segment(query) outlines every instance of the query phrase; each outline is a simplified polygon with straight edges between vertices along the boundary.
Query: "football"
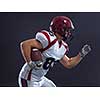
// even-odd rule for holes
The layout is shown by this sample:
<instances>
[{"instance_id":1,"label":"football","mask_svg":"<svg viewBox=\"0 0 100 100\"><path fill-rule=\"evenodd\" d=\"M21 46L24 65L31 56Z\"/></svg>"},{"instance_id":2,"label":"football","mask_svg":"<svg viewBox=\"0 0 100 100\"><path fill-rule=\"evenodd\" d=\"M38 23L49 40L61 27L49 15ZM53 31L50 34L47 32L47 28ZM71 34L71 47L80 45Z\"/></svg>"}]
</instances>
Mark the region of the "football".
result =
<instances>
[{"instance_id":1,"label":"football","mask_svg":"<svg viewBox=\"0 0 100 100\"><path fill-rule=\"evenodd\" d=\"M31 50L31 60L34 61L42 60L42 54L39 50L34 48L34 49Z\"/></svg>"}]
</instances>

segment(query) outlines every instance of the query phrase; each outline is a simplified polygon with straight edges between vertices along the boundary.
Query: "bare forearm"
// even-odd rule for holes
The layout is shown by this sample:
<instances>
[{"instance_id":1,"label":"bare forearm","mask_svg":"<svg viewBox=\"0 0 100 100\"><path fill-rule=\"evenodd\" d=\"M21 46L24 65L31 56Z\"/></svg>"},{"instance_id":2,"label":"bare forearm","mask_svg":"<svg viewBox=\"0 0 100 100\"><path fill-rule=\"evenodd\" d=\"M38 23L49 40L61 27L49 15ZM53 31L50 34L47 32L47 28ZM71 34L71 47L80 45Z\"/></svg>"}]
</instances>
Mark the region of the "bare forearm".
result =
<instances>
[{"instance_id":1,"label":"bare forearm","mask_svg":"<svg viewBox=\"0 0 100 100\"><path fill-rule=\"evenodd\" d=\"M69 58L68 62L67 63L66 67L70 68L74 67L78 64L80 63L81 59L81 58L79 53L77 56Z\"/></svg>"},{"instance_id":2,"label":"bare forearm","mask_svg":"<svg viewBox=\"0 0 100 100\"><path fill-rule=\"evenodd\" d=\"M65 55L60 61L60 62L63 66L67 68L71 68L77 65L81 60L81 58L79 54L77 56L73 57L70 58Z\"/></svg>"},{"instance_id":3,"label":"bare forearm","mask_svg":"<svg viewBox=\"0 0 100 100\"><path fill-rule=\"evenodd\" d=\"M61 65L62 64L67 68L71 68L75 66L88 54L91 50L91 49L89 45L84 45L84 46L77 56L73 57L70 58L65 55L64 56L60 61Z\"/></svg>"},{"instance_id":4,"label":"bare forearm","mask_svg":"<svg viewBox=\"0 0 100 100\"><path fill-rule=\"evenodd\" d=\"M42 45L35 39L31 39L21 42L20 46L22 55L24 59L26 62L30 62L31 60L31 49L33 48L42 49Z\"/></svg>"},{"instance_id":5,"label":"bare forearm","mask_svg":"<svg viewBox=\"0 0 100 100\"><path fill-rule=\"evenodd\" d=\"M31 56L30 58L31 51L31 47L32 46L28 45L28 43L22 42L20 45L22 55L25 61L27 62L31 61Z\"/></svg>"}]
</instances>

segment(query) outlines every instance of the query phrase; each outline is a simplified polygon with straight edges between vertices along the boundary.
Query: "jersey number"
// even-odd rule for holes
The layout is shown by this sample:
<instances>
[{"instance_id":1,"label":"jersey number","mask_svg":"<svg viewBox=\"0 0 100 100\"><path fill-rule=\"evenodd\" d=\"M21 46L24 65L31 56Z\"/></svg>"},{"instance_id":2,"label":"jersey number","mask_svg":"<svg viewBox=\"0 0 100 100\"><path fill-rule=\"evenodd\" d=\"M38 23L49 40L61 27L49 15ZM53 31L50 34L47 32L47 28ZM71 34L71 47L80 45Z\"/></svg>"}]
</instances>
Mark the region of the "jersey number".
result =
<instances>
[{"instance_id":1,"label":"jersey number","mask_svg":"<svg viewBox=\"0 0 100 100\"><path fill-rule=\"evenodd\" d=\"M53 66L55 59L53 58L47 58L44 64L43 65L43 69L47 70L48 69L51 67L53 67Z\"/></svg>"}]
</instances>

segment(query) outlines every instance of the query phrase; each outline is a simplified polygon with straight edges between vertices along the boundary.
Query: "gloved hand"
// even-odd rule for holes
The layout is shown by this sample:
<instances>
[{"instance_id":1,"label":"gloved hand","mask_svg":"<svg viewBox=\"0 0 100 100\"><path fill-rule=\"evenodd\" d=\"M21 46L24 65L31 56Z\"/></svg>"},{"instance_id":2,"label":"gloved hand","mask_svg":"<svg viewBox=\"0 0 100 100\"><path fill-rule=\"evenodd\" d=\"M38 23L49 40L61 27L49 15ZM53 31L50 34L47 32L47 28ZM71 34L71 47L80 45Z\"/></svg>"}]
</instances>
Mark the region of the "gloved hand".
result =
<instances>
[{"instance_id":1,"label":"gloved hand","mask_svg":"<svg viewBox=\"0 0 100 100\"><path fill-rule=\"evenodd\" d=\"M41 69L41 68L43 64L43 62L41 61L30 61L28 64L31 69L33 68L37 69Z\"/></svg>"},{"instance_id":2,"label":"gloved hand","mask_svg":"<svg viewBox=\"0 0 100 100\"><path fill-rule=\"evenodd\" d=\"M28 61L28 64L31 69L35 67L35 63L32 62L34 61L30 61L29 63Z\"/></svg>"},{"instance_id":3,"label":"gloved hand","mask_svg":"<svg viewBox=\"0 0 100 100\"><path fill-rule=\"evenodd\" d=\"M79 54L80 54L81 58L83 59L91 50L91 49L90 45L86 45L88 44L84 45L82 49Z\"/></svg>"}]
</instances>

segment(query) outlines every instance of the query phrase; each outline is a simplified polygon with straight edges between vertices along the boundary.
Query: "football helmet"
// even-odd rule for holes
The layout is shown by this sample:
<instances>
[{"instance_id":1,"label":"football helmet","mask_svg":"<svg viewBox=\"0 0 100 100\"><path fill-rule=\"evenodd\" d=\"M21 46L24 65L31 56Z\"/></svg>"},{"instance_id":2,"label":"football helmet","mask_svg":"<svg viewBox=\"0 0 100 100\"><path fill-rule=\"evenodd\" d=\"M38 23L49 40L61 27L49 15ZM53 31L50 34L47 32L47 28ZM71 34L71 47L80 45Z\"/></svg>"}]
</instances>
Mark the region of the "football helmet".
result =
<instances>
[{"instance_id":1,"label":"football helmet","mask_svg":"<svg viewBox=\"0 0 100 100\"><path fill-rule=\"evenodd\" d=\"M71 34L70 30L74 29L74 27L72 21L70 20L71 19L65 16L56 16L56 18L55 16L51 22L50 27L50 31L54 33L54 34L57 33L63 37L64 39L69 38L73 35Z\"/></svg>"}]
</instances>

